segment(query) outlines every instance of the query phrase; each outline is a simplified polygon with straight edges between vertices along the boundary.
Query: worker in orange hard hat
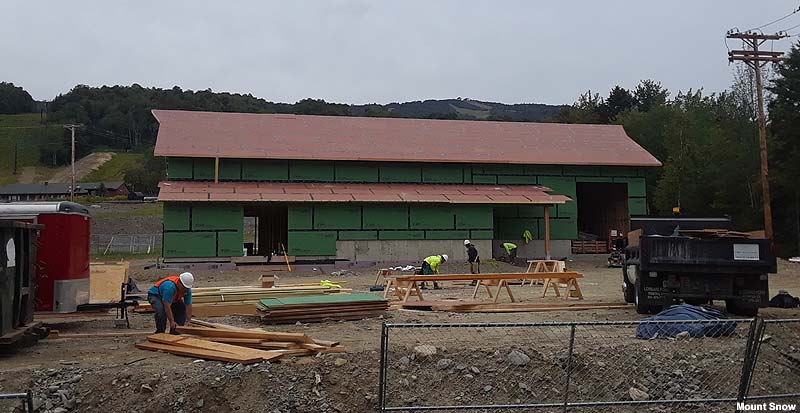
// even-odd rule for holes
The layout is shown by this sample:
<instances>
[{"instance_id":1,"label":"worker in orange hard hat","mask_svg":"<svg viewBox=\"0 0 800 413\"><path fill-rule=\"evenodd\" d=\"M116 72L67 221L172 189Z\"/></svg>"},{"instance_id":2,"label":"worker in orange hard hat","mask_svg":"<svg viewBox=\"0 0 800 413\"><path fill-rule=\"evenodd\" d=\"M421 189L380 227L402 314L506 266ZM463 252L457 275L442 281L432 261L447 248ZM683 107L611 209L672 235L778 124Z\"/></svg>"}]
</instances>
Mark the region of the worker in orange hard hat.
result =
<instances>
[{"instance_id":1,"label":"worker in orange hard hat","mask_svg":"<svg viewBox=\"0 0 800 413\"><path fill-rule=\"evenodd\" d=\"M156 333L164 333L166 329L167 321L169 322L170 334L178 334L177 330L177 326L187 325L191 320L192 314L192 287L194 282L194 278L192 274L187 271L179 275L165 277L157 282L148 291L148 301L155 313Z\"/></svg>"}]
</instances>

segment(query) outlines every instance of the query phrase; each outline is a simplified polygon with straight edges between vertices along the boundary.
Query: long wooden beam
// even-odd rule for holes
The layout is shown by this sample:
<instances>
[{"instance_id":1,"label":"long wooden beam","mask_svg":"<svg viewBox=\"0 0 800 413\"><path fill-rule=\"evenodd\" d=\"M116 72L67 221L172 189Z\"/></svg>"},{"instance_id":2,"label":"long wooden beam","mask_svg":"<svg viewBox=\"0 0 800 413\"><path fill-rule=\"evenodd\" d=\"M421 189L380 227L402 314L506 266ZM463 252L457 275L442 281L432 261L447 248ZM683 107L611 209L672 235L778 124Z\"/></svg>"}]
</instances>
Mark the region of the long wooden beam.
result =
<instances>
[{"instance_id":1,"label":"long wooden beam","mask_svg":"<svg viewBox=\"0 0 800 413\"><path fill-rule=\"evenodd\" d=\"M536 279L559 278L569 279L570 278L583 278L583 274L577 272L569 271L567 272L528 273L511 273L457 274L435 275L415 275L394 277L398 281L460 281L483 280L498 280L521 279Z\"/></svg>"}]
</instances>

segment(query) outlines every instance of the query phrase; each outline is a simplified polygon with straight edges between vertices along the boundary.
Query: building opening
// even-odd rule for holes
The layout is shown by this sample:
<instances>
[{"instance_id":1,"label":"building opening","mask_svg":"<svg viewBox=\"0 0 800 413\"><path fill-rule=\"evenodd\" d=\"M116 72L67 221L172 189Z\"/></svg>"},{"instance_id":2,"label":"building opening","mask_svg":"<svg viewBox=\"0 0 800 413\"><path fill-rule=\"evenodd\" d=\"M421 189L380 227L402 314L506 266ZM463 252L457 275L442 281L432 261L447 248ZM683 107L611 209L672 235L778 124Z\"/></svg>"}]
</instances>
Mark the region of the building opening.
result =
<instances>
[{"instance_id":1,"label":"building opening","mask_svg":"<svg viewBox=\"0 0 800 413\"><path fill-rule=\"evenodd\" d=\"M244 207L245 224L244 245L248 255L268 257L272 255L283 255L283 248L288 248L287 244L288 236L288 209L286 205L270 204L258 204Z\"/></svg>"},{"instance_id":2,"label":"building opening","mask_svg":"<svg viewBox=\"0 0 800 413\"><path fill-rule=\"evenodd\" d=\"M606 252L609 239L626 234L629 228L629 220L627 184L623 183L577 183L578 228L580 241L600 241L586 251L573 251L578 253L583 252L591 252L602 253ZM573 250L575 250L576 243L573 243ZM589 242L585 245L589 247Z\"/></svg>"}]
</instances>

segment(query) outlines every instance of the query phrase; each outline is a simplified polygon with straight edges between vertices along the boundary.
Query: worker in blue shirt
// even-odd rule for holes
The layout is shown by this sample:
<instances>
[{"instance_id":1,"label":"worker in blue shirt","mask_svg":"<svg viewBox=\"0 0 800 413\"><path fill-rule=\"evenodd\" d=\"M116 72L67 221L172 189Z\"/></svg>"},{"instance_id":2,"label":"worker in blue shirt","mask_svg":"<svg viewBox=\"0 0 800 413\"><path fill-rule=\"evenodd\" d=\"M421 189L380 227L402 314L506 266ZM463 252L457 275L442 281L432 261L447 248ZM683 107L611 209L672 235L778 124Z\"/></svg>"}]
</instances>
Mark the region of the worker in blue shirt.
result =
<instances>
[{"instance_id":1,"label":"worker in blue shirt","mask_svg":"<svg viewBox=\"0 0 800 413\"><path fill-rule=\"evenodd\" d=\"M156 333L165 333L167 321L169 320L170 334L178 334L177 329L178 325L187 325L191 319L192 315L192 288L194 280L193 275L187 271L179 275L166 277L158 281L148 291L148 301L155 313Z\"/></svg>"}]
</instances>

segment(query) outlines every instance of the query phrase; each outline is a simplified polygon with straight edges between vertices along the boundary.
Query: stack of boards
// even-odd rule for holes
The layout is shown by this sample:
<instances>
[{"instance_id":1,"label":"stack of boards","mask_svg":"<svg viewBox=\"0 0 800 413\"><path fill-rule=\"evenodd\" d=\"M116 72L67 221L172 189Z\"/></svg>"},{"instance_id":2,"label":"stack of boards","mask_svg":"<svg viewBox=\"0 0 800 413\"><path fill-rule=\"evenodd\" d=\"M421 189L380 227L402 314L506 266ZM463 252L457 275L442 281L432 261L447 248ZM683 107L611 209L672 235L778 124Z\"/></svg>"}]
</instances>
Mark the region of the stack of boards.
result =
<instances>
[{"instance_id":1,"label":"stack of boards","mask_svg":"<svg viewBox=\"0 0 800 413\"><path fill-rule=\"evenodd\" d=\"M388 309L388 300L373 294L341 294L339 295L328 295L301 297L273 298L260 300L257 306L257 310L263 322L275 324L302 322L316 322L326 320L353 320L376 317Z\"/></svg>"},{"instance_id":2,"label":"stack of boards","mask_svg":"<svg viewBox=\"0 0 800 413\"><path fill-rule=\"evenodd\" d=\"M147 341L135 344L139 349L167 352L173 354L203 359L249 364L264 361L274 361L282 357L314 355L318 353L333 352L344 352L344 347L337 342L315 340L302 333L271 332L258 329L244 329L218 324L205 323L200 327L178 327L178 331L183 335L155 334L148 336Z\"/></svg>"},{"instance_id":3,"label":"stack of boards","mask_svg":"<svg viewBox=\"0 0 800 413\"><path fill-rule=\"evenodd\" d=\"M256 305L261 299L336 294L350 291L340 288L308 284L278 286L270 288L254 287L205 287L192 289L192 312L194 316L203 317L212 317L232 315L256 315ZM141 303L136 308L136 312L153 312L149 303Z\"/></svg>"}]
</instances>

